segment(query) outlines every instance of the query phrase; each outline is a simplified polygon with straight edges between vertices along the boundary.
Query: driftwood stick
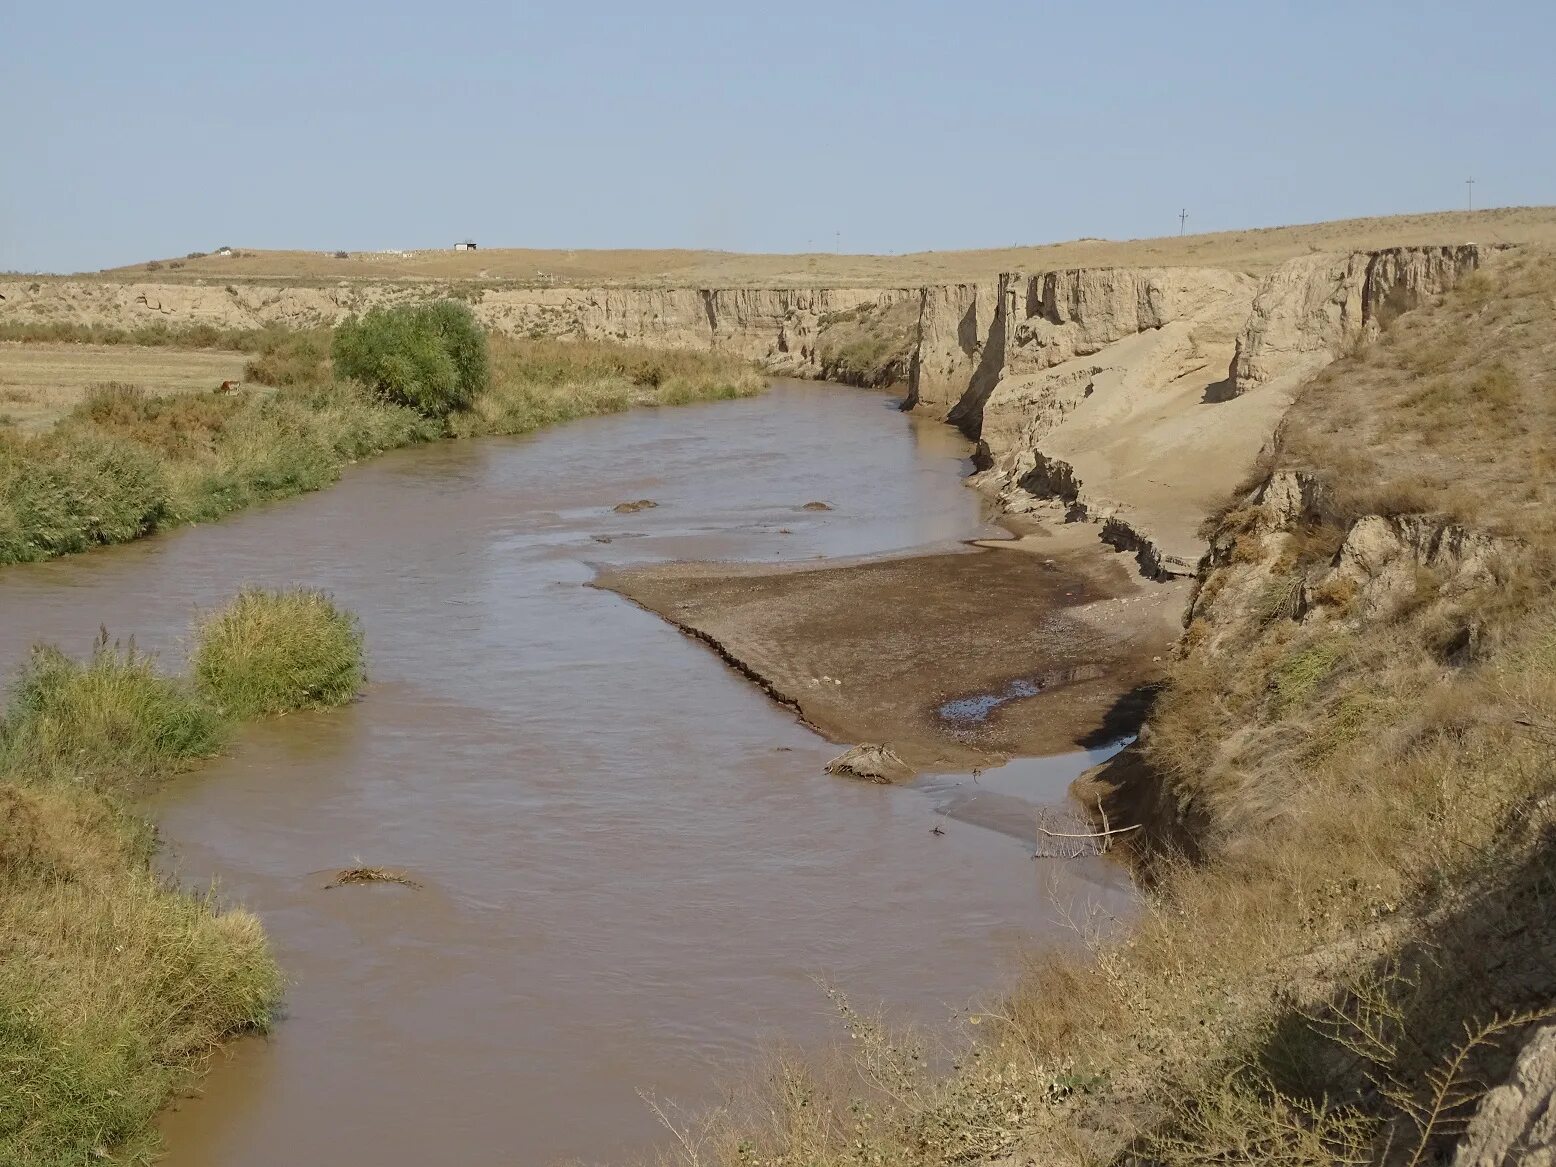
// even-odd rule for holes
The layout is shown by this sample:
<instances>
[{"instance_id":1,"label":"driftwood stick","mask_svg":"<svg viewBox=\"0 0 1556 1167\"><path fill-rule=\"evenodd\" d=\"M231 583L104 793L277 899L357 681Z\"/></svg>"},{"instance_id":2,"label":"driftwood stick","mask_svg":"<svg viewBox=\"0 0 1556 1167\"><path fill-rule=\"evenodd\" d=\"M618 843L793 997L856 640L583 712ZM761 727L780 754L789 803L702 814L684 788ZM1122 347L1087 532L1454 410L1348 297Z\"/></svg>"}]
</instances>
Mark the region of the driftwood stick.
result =
<instances>
[{"instance_id":1,"label":"driftwood stick","mask_svg":"<svg viewBox=\"0 0 1556 1167\"><path fill-rule=\"evenodd\" d=\"M1130 826L1089 833L1071 833L1051 831L1040 826L1037 828L1041 834L1051 837L1084 839L1103 838L1108 838L1135 830L1140 829L1143 824L1136 824Z\"/></svg>"}]
</instances>

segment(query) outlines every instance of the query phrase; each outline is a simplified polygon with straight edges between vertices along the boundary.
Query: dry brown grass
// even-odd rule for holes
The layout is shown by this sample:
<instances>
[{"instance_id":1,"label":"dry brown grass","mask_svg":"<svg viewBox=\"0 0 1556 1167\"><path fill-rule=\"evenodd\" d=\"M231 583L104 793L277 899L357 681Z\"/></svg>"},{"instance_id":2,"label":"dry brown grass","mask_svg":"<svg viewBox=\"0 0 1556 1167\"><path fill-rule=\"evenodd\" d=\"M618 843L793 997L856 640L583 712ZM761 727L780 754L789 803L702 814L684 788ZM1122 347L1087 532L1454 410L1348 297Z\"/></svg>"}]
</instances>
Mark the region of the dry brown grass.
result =
<instances>
[{"instance_id":1,"label":"dry brown grass","mask_svg":"<svg viewBox=\"0 0 1556 1167\"><path fill-rule=\"evenodd\" d=\"M1283 455L1289 464L1317 467L1333 487L1335 515L1343 521L1367 513L1393 514L1432 511L1469 516L1477 527L1544 545L1556 538L1556 478L1542 469L1556 445L1556 332L1549 323L1556 296L1556 254L1538 249L1493 256L1486 267L1450 294L1441 308L1400 317L1360 359L1343 361L1327 369L1304 392L1287 420Z\"/></svg>"},{"instance_id":2,"label":"dry brown grass","mask_svg":"<svg viewBox=\"0 0 1556 1167\"><path fill-rule=\"evenodd\" d=\"M1463 240L1484 243L1556 243L1556 208L1535 207L1406 215L1123 241L1089 239L1009 248L929 251L893 256L817 253L784 255L677 250L537 250L502 248L456 253L445 247L402 253L355 253L343 260L327 252L242 250L234 256L189 257L181 270L165 266L149 276L158 281L205 280L332 283L339 280L432 280L531 284L615 284L700 287L803 285L846 286L906 286L982 280L1002 271L1101 266L1213 266L1258 271L1309 253ZM103 274L141 282L149 277L143 262Z\"/></svg>"},{"instance_id":3,"label":"dry brown grass","mask_svg":"<svg viewBox=\"0 0 1556 1167\"><path fill-rule=\"evenodd\" d=\"M72 344L0 344L0 409L13 416L20 428L34 431L47 428L82 401L94 385L118 382L150 386L159 394L213 391L225 380L242 380L245 359L242 353Z\"/></svg>"},{"instance_id":4,"label":"dry brown grass","mask_svg":"<svg viewBox=\"0 0 1556 1167\"><path fill-rule=\"evenodd\" d=\"M375 883L391 883L413 888L421 888L421 884L402 872L385 868L358 864L354 866L340 870L329 883L324 885L326 889L333 889L345 886Z\"/></svg>"},{"instance_id":5,"label":"dry brown grass","mask_svg":"<svg viewBox=\"0 0 1556 1167\"><path fill-rule=\"evenodd\" d=\"M816 351L825 378L851 384L883 387L907 382L918 333L919 302L917 298L907 298L887 305L867 304L852 310L824 316L819 323Z\"/></svg>"}]
</instances>

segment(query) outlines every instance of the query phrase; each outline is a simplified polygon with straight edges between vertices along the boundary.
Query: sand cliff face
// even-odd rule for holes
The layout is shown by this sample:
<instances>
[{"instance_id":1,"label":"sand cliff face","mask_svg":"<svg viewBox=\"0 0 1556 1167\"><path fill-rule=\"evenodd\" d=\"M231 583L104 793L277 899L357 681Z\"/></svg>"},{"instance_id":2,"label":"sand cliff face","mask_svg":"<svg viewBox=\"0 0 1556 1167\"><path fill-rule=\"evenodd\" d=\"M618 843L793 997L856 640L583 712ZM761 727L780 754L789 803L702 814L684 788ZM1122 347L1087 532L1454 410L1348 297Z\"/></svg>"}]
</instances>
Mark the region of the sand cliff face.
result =
<instances>
[{"instance_id":1,"label":"sand cliff face","mask_svg":"<svg viewBox=\"0 0 1556 1167\"><path fill-rule=\"evenodd\" d=\"M1105 540L1137 552L1143 569L1151 575L1190 575L1206 547L1197 533L1199 518L1237 483L1271 434L1301 383L1397 315L1447 290L1477 266L1481 254L1473 244L1303 256L1258 277L1218 268L1083 268L1001 275L984 284L949 284L916 289L831 288L528 288L460 290L484 324L512 335L572 336L666 347L717 348L758 362L777 374L883 385L908 376L907 406L958 426L980 441L981 485L1017 511L1056 499L1072 518L1098 522ZM437 284L312 287L12 280L0 283L0 321L66 320L122 327L208 323L222 327L332 324L352 312L450 291Z\"/></svg>"},{"instance_id":2,"label":"sand cliff face","mask_svg":"<svg viewBox=\"0 0 1556 1167\"><path fill-rule=\"evenodd\" d=\"M879 312L907 300L916 305L922 294L918 289L829 288L725 289L669 288L537 288L482 290L464 294L480 321L512 335L574 336L663 347L720 348L761 363L777 374L817 378L827 372L823 344L829 323L849 314ZM348 315L379 305L419 300L446 290L437 285L345 285L334 287L120 283L82 280L0 281L0 321L33 322L56 320L132 329L162 323L175 327L204 323L223 328L332 325Z\"/></svg>"},{"instance_id":3,"label":"sand cliff face","mask_svg":"<svg viewBox=\"0 0 1556 1167\"><path fill-rule=\"evenodd\" d=\"M1006 273L988 290L969 285L925 290L917 361L908 400L911 407L955 423L980 440L981 484L1018 510L1037 498L1061 501L1070 518L1097 521L1106 540L1137 552L1143 569L1154 575L1191 575L1205 547L1197 532L1200 517L1238 482L1277 425L1298 386L1339 355L1373 335L1389 318L1447 290L1478 265L1478 248L1466 245L1308 256L1290 261L1261 279L1219 269L1082 269L1035 274Z\"/></svg>"},{"instance_id":4,"label":"sand cliff face","mask_svg":"<svg viewBox=\"0 0 1556 1167\"><path fill-rule=\"evenodd\" d=\"M1285 378L1304 378L1357 342L1371 338L1390 317L1411 309L1451 287L1479 265L1479 248L1470 245L1394 249L1338 255L1319 255L1288 261L1264 279L1239 337L1230 373L1231 389L1239 393Z\"/></svg>"}]
</instances>

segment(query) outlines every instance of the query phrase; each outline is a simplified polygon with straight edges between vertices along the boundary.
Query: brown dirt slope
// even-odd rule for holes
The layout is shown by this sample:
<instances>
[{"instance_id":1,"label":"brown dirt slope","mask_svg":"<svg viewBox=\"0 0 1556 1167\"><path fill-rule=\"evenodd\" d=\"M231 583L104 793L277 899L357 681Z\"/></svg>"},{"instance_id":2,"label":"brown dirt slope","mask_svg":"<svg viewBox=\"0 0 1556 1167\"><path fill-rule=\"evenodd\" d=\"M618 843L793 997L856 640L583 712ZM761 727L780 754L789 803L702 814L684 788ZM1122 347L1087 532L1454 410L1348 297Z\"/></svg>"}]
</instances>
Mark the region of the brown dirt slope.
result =
<instances>
[{"instance_id":1,"label":"brown dirt slope","mask_svg":"<svg viewBox=\"0 0 1556 1167\"><path fill-rule=\"evenodd\" d=\"M1520 1098L1486 1090L1510 1079L1543 1116L1549 1077L1513 1061L1556 1002L1556 615L1556 501L1548 452L1556 442L1556 253L1502 254L1435 303L1384 325L1381 338L1332 363L1300 395L1270 457L1209 525L1213 537L1182 646L1139 745L1093 775L1091 790L1114 790L1111 824L1152 827L1141 916L1125 935L1087 927L1087 952L1047 951L976 1031L982 1043L945 1078L928 1073L907 1043L855 1025L851 1078L792 1071L734 1127L716 1128L707 1161L940 1164L1281 1164L1291 1167L1446 1163L1478 1105L1487 1104L1459 1163L1550 1162L1551 1124L1498 1121ZM1549 1039L1534 1039L1533 1059L1548 1057ZM1502 1150L1477 1138L1503 1130Z\"/></svg>"}]
</instances>

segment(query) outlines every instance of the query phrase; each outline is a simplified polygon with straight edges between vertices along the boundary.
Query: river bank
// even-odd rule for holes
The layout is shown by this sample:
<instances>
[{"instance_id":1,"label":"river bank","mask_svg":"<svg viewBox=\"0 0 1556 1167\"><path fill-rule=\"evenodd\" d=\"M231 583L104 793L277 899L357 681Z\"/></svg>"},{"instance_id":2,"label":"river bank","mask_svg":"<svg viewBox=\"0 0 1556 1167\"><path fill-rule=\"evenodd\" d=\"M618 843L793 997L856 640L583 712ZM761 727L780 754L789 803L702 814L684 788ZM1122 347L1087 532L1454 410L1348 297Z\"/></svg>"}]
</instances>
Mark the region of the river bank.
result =
<instances>
[{"instance_id":1,"label":"river bank","mask_svg":"<svg viewBox=\"0 0 1556 1167\"><path fill-rule=\"evenodd\" d=\"M1508 728L1508 702L1546 726L1547 639L1528 600L1548 592L1541 467L1540 335L1526 329L1549 274L1461 246L1316 257L1256 283L1233 273L1046 273L935 300L937 317L920 316L910 404L978 434L981 481L1013 511L1037 513L1055 501L1071 522L1061 537L1098 543L1071 562L1039 533L1019 547L987 547L996 531L943 532L934 538L869 542L871 554L931 544L915 559L780 569L630 568L638 560L746 557L747 540L680 522L659 480L625 487L617 500L652 499L661 505L620 515L601 499L593 567L718 647L844 739L881 729L922 749L922 765L977 763L944 729L945 709L990 710L978 760L1041 741L1019 723L1071 689L1010 671L998 654L1063 586L1079 604L1068 644L1077 659L1101 643L1082 638L1082 608L1105 626L1146 586L1122 570L1130 562L1167 598L1192 588L1191 619L1141 743L1104 767L1091 789L1128 816L1112 818L1141 832L1140 868L1153 883L1141 928L1122 947L1088 936L1089 953L1047 948L1008 1004L980 1019L988 1058L947 1079L892 1061L874 1065L911 1085L863 1089L807 1086L802 1094L824 1113L872 1115L869 1126L791 1126L753 1136L764 1154L846 1162L861 1142L893 1162L996 1157L1023 1149L1058 1160L1146 1153L1179 1164L1275 1142L1316 1165L1378 1145L1443 1149L1446 1130L1395 1143L1410 1111L1378 1109L1346 1076L1270 1079L1296 1036L1300 1052L1323 1060L1334 1036L1305 1024L1314 1008L1402 1008L1386 957L1405 959L1418 977L1428 964L1422 929L1448 918L1464 961L1525 1021L1536 1016L1519 982L1499 983L1496 968L1469 961L1484 933L1470 926L1473 899L1526 930L1513 884L1538 883L1544 870L1540 737ZM861 553L846 537L809 552L805 537L847 522L840 513L808 509L816 474L782 504L756 506L764 559ZM493 543L484 553L433 541L461 565L462 579L497 581L511 555L546 547L549 519L537 528L489 515ZM575 794L574 769L606 756L642 782L632 765L650 724L597 726L560 764L561 788ZM997 600L987 667L964 674L961 630L978 614L978 572L1000 562L985 600ZM1142 639L1103 671L1116 696L1150 679ZM611 701L679 707L676 675L627 670L645 691ZM1444 1017L1479 1023L1462 981L1433 983ZM394 596L401 613L426 604L417 584L438 577L435 553ZM721 450L695 433L669 462L698 472ZM484 739L486 716L432 736L438 751ZM1388 1065L1414 1098L1431 1083L1432 1062ZM601 694L564 687L550 719L559 726ZM499 617L489 639L466 640L459 668L506 647ZM539 654L548 683L577 662L561 639ZM1519 859L1510 885L1474 857L1496 845ZM1143 605L1140 632L1162 637L1171 604ZM443 515L451 532L483 513L466 499ZM830 452L840 466L873 466L855 441ZM497 499L512 507L540 506L545 486ZM274 754L247 777L255 812ZM1358 407L1343 388L1352 380L1385 391ZM679 739L667 757L683 768L703 742ZM1364 798L1377 766L1387 776L1387 797ZM932 773L924 785L878 792L911 797L948 780ZM437 752L420 757L421 773L448 773ZM484 962L471 961L460 987L478 985ZM788 434L785 452L830 431ZM1451 1055L1434 1021L1424 1041ZM489 791L513 776L476 771ZM914 674L955 662L933 684ZM528 742L509 741L506 757L527 757ZM754 755L723 760L762 773ZM1462 791L1422 775L1462 777ZM415 700L391 712L415 722ZM735 500L745 479L718 484Z\"/></svg>"},{"instance_id":2,"label":"river bank","mask_svg":"<svg viewBox=\"0 0 1556 1167\"><path fill-rule=\"evenodd\" d=\"M172 1164L238 1164L373 1155L383 1163L625 1157L656 1143L661 1132L637 1089L692 1105L716 1101L721 1084L779 1041L818 1046L830 1032L817 975L930 1024L1009 978L1027 945L1075 942L1060 904L1127 913L1130 891L1100 863L1047 871L1030 861L1030 820L1092 756L1062 757L1012 788L994 832L974 824L984 803L966 771L926 775L926 787L863 787L822 773L835 750L670 626L590 583L597 568L696 556L778 563L961 546L964 539L1002 535L964 479L971 445L949 428L903 415L889 395L807 384L780 384L758 398L592 419L525 438L422 445L355 466L334 489L100 553L0 572L0 605L26 619L0 628L0 655L8 659L38 634L68 639L87 614L171 657L189 610L239 580L324 586L362 618L373 680L361 702L335 714L292 716L244 735L230 754L166 788L150 805L182 882L200 885L219 875L224 894L258 912L289 980L286 1018L264 1042L244 1043L162 1122ZM403 870L423 885L321 889L334 871L355 861ZM823 477L833 511L805 511ZM657 507L618 514L616 502L644 497Z\"/></svg>"},{"instance_id":3,"label":"river bank","mask_svg":"<svg viewBox=\"0 0 1556 1167\"><path fill-rule=\"evenodd\" d=\"M709 563L650 565L603 572L595 584L619 592L701 641L834 742L883 744L904 762L899 778L921 769L992 767L1016 756L1046 755L1105 745L1132 733L1144 709L1142 693L1162 677L1161 662L1178 635L1186 585L1142 580L1131 557L1106 548L1089 527L1032 524L1021 538L985 539L955 551L877 559L855 564L761 566Z\"/></svg>"}]
</instances>

